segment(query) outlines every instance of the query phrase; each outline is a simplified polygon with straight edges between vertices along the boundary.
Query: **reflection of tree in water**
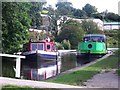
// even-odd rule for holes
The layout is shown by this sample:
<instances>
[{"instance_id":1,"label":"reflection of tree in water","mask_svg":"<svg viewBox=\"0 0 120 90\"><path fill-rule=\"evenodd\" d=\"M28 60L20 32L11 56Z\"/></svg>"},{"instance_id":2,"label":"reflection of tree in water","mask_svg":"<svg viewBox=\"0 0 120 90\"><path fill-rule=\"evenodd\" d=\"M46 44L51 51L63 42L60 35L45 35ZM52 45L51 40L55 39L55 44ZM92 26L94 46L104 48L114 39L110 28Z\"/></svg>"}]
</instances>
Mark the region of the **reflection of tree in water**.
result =
<instances>
[{"instance_id":1,"label":"reflection of tree in water","mask_svg":"<svg viewBox=\"0 0 120 90\"><path fill-rule=\"evenodd\" d=\"M76 67L76 55L71 53L67 54L66 54L61 57L62 65L62 66L61 69L62 67L61 72L62 72L66 70L68 70Z\"/></svg>"},{"instance_id":2,"label":"reflection of tree in water","mask_svg":"<svg viewBox=\"0 0 120 90\"><path fill-rule=\"evenodd\" d=\"M14 77L15 75L15 73L14 68L16 63L14 59L15 58L2 57L2 76L7 77Z\"/></svg>"}]
</instances>

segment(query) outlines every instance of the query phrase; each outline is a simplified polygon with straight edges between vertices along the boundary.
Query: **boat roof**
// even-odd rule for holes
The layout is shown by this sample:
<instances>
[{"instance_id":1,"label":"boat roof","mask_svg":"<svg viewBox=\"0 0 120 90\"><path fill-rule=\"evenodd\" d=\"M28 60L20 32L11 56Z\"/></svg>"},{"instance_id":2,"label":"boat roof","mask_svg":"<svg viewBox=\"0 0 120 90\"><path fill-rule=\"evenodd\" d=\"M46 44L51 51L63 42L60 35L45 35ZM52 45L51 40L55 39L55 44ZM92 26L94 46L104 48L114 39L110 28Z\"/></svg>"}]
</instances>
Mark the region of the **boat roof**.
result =
<instances>
[{"instance_id":1,"label":"boat roof","mask_svg":"<svg viewBox=\"0 0 120 90\"><path fill-rule=\"evenodd\" d=\"M56 44L52 41L54 40L40 40L38 41L29 41L29 43L51 43Z\"/></svg>"}]
</instances>

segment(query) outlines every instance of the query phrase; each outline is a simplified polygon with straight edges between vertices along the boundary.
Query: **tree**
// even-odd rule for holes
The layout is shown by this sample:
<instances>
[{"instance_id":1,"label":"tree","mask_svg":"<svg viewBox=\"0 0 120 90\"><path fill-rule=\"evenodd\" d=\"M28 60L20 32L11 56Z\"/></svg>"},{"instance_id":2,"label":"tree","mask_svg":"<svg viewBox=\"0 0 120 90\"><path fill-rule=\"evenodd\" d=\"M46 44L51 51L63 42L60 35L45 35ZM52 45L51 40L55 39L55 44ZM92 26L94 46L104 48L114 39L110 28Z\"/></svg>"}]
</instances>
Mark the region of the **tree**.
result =
<instances>
[{"instance_id":1,"label":"tree","mask_svg":"<svg viewBox=\"0 0 120 90\"><path fill-rule=\"evenodd\" d=\"M96 13L97 11L96 7L89 4L87 4L83 7L82 11L83 9L87 14L88 17L92 17L92 14Z\"/></svg>"},{"instance_id":2,"label":"tree","mask_svg":"<svg viewBox=\"0 0 120 90\"><path fill-rule=\"evenodd\" d=\"M34 28L39 29L42 24L42 16L41 18L40 11L41 13L43 8L42 7L47 3L45 2L31 2L31 6L29 11L28 12L29 15L31 20L32 20L31 25L32 27L30 28Z\"/></svg>"},{"instance_id":3,"label":"tree","mask_svg":"<svg viewBox=\"0 0 120 90\"><path fill-rule=\"evenodd\" d=\"M20 51L20 48L21 50L23 44L28 40L28 35L27 30L30 26L31 19L30 21L29 16L27 12L29 11L31 5L30 4L30 3L10 2L3 2L2 5L2 41L3 53L12 53Z\"/></svg>"},{"instance_id":4,"label":"tree","mask_svg":"<svg viewBox=\"0 0 120 90\"><path fill-rule=\"evenodd\" d=\"M86 21L88 20L83 20L81 24L83 29L84 30L86 34L98 34L103 33L103 31L99 29L96 23L91 20Z\"/></svg>"},{"instance_id":5,"label":"tree","mask_svg":"<svg viewBox=\"0 0 120 90\"><path fill-rule=\"evenodd\" d=\"M71 45L69 41L70 40L64 40L63 39L62 44L64 48L64 49L68 50L71 49Z\"/></svg>"},{"instance_id":6,"label":"tree","mask_svg":"<svg viewBox=\"0 0 120 90\"><path fill-rule=\"evenodd\" d=\"M68 2L58 2L56 5L58 13L61 15L71 15L72 13L71 12L73 8L72 5L72 3Z\"/></svg>"},{"instance_id":7,"label":"tree","mask_svg":"<svg viewBox=\"0 0 120 90\"><path fill-rule=\"evenodd\" d=\"M50 18L50 26L49 24L50 31L52 35L52 36L56 37L58 32L57 25L57 21L59 18L59 16L56 10L53 10L55 9L51 6L50 6L48 7L47 8L48 12L49 10L48 14Z\"/></svg>"},{"instance_id":8,"label":"tree","mask_svg":"<svg viewBox=\"0 0 120 90\"><path fill-rule=\"evenodd\" d=\"M102 15L104 14L102 13L94 13L92 16L95 18L102 20L104 19Z\"/></svg>"},{"instance_id":9,"label":"tree","mask_svg":"<svg viewBox=\"0 0 120 90\"><path fill-rule=\"evenodd\" d=\"M79 22L73 20L70 20L66 21L63 25L63 27L62 27L60 32L56 39L57 41L62 42L64 40L69 40L71 45L71 49L76 49L78 44L78 41L79 43L82 39L84 34L84 31L83 31Z\"/></svg>"},{"instance_id":10,"label":"tree","mask_svg":"<svg viewBox=\"0 0 120 90\"><path fill-rule=\"evenodd\" d=\"M113 21L120 22L120 16L118 14L110 13L110 12L105 15L105 20L108 21Z\"/></svg>"},{"instance_id":11,"label":"tree","mask_svg":"<svg viewBox=\"0 0 120 90\"><path fill-rule=\"evenodd\" d=\"M78 9L74 9L73 12L73 16L76 18L86 18L87 16L85 11Z\"/></svg>"}]
</instances>

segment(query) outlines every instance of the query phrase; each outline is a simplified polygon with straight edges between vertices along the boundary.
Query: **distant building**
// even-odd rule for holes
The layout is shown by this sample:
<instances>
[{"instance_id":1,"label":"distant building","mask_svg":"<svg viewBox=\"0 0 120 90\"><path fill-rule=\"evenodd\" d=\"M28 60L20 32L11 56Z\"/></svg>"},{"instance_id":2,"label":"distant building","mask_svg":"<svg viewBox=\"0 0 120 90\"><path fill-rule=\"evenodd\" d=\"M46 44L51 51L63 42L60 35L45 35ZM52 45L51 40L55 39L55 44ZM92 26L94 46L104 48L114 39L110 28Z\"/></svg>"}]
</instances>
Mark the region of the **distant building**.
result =
<instances>
[{"instance_id":1,"label":"distant building","mask_svg":"<svg viewBox=\"0 0 120 90\"><path fill-rule=\"evenodd\" d=\"M56 0L59 2L68 2L68 0Z\"/></svg>"},{"instance_id":2,"label":"distant building","mask_svg":"<svg viewBox=\"0 0 120 90\"><path fill-rule=\"evenodd\" d=\"M120 29L120 22L104 22L104 30L115 30Z\"/></svg>"},{"instance_id":3,"label":"distant building","mask_svg":"<svg viewBox=\"0 0 120 90\"><path fill-rule=\"evenodd\" d=\"M41 29L44 29L48 30L48 28L50 25L50 17L48 15L42 14L41 13L42 19L42 24Z\"/></svg>"},{"instance_id":4,"label":"distant building","mask_svg":"<svg viewBox=\"0 0 120 90\"><path fill-rule=\"evenodd\" d=\"M35 32L39 33L43 32L46 33L46 30L32 29L33 28L31 28L27 31L30 32Z\"/></svg>"}]
</instances>

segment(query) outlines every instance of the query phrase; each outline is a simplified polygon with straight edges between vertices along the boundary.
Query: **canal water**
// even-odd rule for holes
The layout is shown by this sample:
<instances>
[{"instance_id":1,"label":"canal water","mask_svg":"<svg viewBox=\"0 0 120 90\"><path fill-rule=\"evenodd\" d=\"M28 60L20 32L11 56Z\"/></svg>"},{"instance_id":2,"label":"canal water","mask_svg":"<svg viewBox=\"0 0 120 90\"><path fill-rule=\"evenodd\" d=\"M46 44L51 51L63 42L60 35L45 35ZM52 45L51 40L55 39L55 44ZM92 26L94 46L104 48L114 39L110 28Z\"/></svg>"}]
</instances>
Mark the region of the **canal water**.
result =
<instances>
[{"instance_id":1,"label":"canal water","mask_svg":"<svg viewBox=\"0 0 120 90\"><path fill-rule=\"evenodd\" d=\"M80 66L81 66L85 64L93 61L97 59L96 57L92 57L88 55L81 55L80 54L79 59L76 54L78 53L75 52L67 52L69 53L62 54L61 57L61 72L63 72L70 69Z\"/></svg>"},{"instance_id":2,"label":"canal water","mask_svg":"<svg viewBox=\"0 0 120 90\"><path fill-rule=\"evenodd\" d=\"M62 54L61 59L61 72L74 68L77 66L77 61L76 54L74 53L69 53L71 52L64 54Z\"/></svg>"},{"instance_id":3,"label":"canal water","mask_svg":"<svg viewBox=\"0 0 120 90\"><path fill-rule=\"evenodd\" d=\"M84 65L86 63L91 62L89 61L93 61L97 58L92 58L91 56L91 58L88 56L83 56L81 55L78 59L76 56L76 52L62 52L60 55L60 56L59 60L61 64L60 63L61 67L59 72L63 72L70 69L74 68L78 66ZM9 58L3 57L2 60L2 73L3 75L1 76L9 77L13 77L14 79L15 73L15 66L16 68L15 63L16 63L14 59L13 61L13 58ZM109 49L112 51L113 51L113 49Z\"/></svg>"},{"instance_id":4,"label":"canal water","mask_svg":"<svg viewBox=\"0 0 120 90\"><path fill-rule=\"evenodd\" d=\"M61 67L59 71L60 73L65 71L76 67L79 66L84 65L82 64L87 63L84 61L88 61L87 58L81 58L83 57L77 58L76 56L76 52L69 52L65 53L62 53L60 56L59 60L57 60L61 62L60 66L61 64L60 68ZM14 79L15 73L15 69L14 71L15 64L15 60L11 60L10 58L1 58L3 59L2 62L3 60L2 65L3 76L9 77L13 77ZM22 72L21 73L22 75Z\"/></svg>"}]
</instances>

